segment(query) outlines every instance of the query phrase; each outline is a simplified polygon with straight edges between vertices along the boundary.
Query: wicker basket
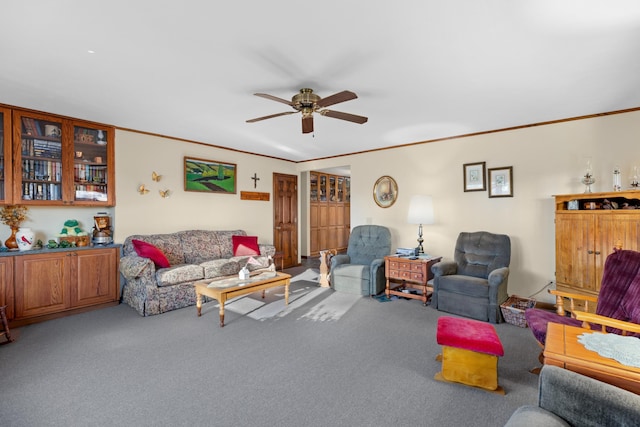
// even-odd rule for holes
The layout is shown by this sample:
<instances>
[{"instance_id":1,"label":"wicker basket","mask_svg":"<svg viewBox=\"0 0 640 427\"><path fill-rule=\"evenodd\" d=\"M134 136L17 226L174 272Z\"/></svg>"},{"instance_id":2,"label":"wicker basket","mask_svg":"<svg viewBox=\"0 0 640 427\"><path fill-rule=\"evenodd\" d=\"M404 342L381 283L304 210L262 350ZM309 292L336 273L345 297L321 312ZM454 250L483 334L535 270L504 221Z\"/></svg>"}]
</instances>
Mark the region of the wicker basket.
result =
<instances>
[{"instance_id":1,"label":"wicker basket","mask_svg":"<svg viewBox=\"0 0 640 427\"><path fill-rule=\"evenodd\" d=\"M519 297L520 296L513 295L500 305L503 316L506 322L521 327L527 327L525 316L525 310L534 307L536 303L535 299Z\"/></svg>"}]
</instances>

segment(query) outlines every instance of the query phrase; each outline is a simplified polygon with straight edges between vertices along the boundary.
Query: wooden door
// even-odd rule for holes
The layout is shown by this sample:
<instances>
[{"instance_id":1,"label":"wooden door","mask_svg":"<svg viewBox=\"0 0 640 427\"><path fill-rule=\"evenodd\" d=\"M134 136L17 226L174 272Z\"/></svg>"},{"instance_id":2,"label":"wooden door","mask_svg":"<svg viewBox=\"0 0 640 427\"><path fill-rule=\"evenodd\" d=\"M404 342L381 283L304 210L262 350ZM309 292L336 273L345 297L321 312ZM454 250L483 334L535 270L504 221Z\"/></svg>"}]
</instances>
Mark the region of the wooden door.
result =
<instances>
[{"instance_id":1,"label":"wooden door","mask_svg":"<svg viewBox=\"0 0 640 427\"><path fill-rule=\"evenodd\" d=\"M6 256L8 257L0 257L0 306L6 305L6 315L9 320L13 319L14 315L14 300L13 269L14 257Z\"/></svg>"},{"instance_id":2,"label":"wooden door","mask_svg":"<svg viewBox=\"0 0 640 427\"><path fill-rule=\"evenodd\" d=\"M70 275L71 252L59 252L48 254L17 256L15 264L15 317L20 318L36 316L63 311L69 307L69 301L68 282Z\"/></svg>"},{"instance_id":3,"label":"wooden door","mask_svg":"<svg viewBox=\"0 0 640 427\"><path fill-rule=\"evenodd\" d=\"M594 266L595 240L594 219L592 214L572 213L557 213L556 218L556 281L559 286L565 285L580 291L595 292L595 270Z\"/></svg>"},{"instance_id":4,"label":"wooden door","mask_svg":"<svg viewBox=\"0 0 640 427\"><path fill-rule=\"evenodd\" d=\"M273 173L274 215L274 244L277 251L282 253L283 259L283 266L286 268L298 265L298 212L297 208L298 204L297 191L297 176Z\"/></svg>"},{"instance_id":5,"label":"wooden door","mask_svg":"<svg viewBox=\"0 0 640 427\"><path fill-rule=\"evenodd\" d=\"M72 279L70 292L71 306L76 307L94 305L107 302L116 301L118 297L117 276L117 272L114 266L118 265L117 254L117 250L111 249L98 249L89 251L80 251L74 254L75 261L72 265Z\"/></svg>"},{"instance_id":6,"label":"wooden door","mask_svg":"<svg viewBox=\"0 0 640 427\"><path fill-rule=\"evenodd\" d=\"M595 246L596 250L596 286L595 290L599 293L601 280L603 273L605 260L613 251L615 246L620 244L623 249L638 251L640 240L640 217L635 213L622 213L618 211L597 213L596 233L597 239Z\"/></svg>"}]
</instances>

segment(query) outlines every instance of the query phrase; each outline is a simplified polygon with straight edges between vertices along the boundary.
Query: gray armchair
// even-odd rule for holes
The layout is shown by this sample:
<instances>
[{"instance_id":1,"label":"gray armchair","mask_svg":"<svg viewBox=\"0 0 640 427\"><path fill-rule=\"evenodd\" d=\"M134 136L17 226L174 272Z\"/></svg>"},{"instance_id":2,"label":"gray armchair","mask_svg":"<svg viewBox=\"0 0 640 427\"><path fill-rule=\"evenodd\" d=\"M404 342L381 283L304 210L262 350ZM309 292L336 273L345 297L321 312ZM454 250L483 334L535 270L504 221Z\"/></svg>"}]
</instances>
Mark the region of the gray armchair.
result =
<instances>
[{"instance_id":1,"label":"gray armchair","mask_svg":"<svg viewBox=\"0 0 640 427\"><path fill-rule=\"evenodd\" d=\"M431 266L434 274L434 287L431 304L435 309L493 323L498 323L502 321L500 306L508 297L507 288L511 250L510 239L507 235L494 234L486 232L462 232L457 239L453 261L443 261Z\"/></svg>"},{"instance_id":2,"label":"gray armchair","mask_svg":"<svg viewBox=\"0 0 640 427\"><path fill-rule=\"evenodd\" d=\"M383 291L386 285L384 257L390 255L391 249L391 233L386 227L375 225L364 225L354 227L350 235L346 254L339 254L331 257L330 282L334 290L347 293L366 295L375 295Z\"/></svg>"}]
</instances>

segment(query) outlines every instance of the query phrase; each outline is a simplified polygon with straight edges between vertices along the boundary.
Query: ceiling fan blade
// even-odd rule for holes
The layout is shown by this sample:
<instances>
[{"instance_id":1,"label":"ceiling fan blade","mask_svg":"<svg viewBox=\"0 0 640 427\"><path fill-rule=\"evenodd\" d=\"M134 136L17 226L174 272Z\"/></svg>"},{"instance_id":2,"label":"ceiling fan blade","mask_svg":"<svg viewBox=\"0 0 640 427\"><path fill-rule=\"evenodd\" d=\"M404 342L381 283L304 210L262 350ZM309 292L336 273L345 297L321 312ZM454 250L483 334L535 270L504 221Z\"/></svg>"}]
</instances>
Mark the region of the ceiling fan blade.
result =
<instances>
[{"instance_id":1,"label":"ceiling fan blade","mask_svg":"<svg viewBox=\"0 0 640 427\"><path fill-rule=\"evenodd\" d=\"M294 106L294 105L291 101L280 98L272 95L261 93L255 93L254 95L275 101L283 103L287 105Z\"/></svg>"},{"instance_id":2,"label":"ceiling fan blade","mask_svg":"<svg viewBox=\"0 0 640 427\"><path fill-rule=\"evenodd\" d=\"M366 117L337 111L327 110L322 110L318 112L324 116L348 121L360 124L366 123L369 119Z\"/></svg>"},{"instance_id":3,"label":"ceiling fan blade","mask_svg":"<svg viewBox=\"0 0 640 427\"><path fill-rule=\"evenodd\" d=\"M313 117L314 116L311 115L307 116L303 116L302 121L302 134L314 132L313 131Z\"/></svg>"},{"instance_id":4,"label":"ceiling fan blade","mask_svg":"<svg viewBox=\"0 0 640 427\"><path fill-rule=\"evenodd\" d=\"M252 123L268 119L285 115L288 115L297 113L297 111L292 111L290 112L284 112L270 115L252 119L248 120L245 121L248 123Z\"/></svg>"},{"instance_id":5,"label":"ceiling fan blade","mask_svg":"<svg viewBox=\"0 0 640 427\"><path fill-rule=\"evenodd\" d=\"M344 91L340 92L322 99L316 103L318 107L325 107L357 98L356 94L350 91Z\"/></svg>"}]
</instances>

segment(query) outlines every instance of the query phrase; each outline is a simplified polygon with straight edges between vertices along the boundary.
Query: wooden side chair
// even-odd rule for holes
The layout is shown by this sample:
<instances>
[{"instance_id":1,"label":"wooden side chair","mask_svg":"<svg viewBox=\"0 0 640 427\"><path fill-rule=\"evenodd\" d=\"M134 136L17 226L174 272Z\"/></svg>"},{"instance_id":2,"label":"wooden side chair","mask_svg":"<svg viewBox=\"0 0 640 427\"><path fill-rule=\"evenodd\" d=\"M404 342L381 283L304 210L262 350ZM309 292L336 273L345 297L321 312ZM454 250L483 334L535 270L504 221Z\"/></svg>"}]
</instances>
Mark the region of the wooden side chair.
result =
<instances>
[{"instance_id":1,"label":"wooden side chair","mask_svg":"<svg viewBox=\"0 0 640 427\"><path fill-rule=\"evenodd\" d=\"M10 330L8 325L8 321L6 315L6 306L1 306L0 309L0 321L2 325L3 329L0 333L0 336L4 336L6 338L6 342L12 342L15 340L14 339L11 335Z\"/></svg>"},{"instance_id":2,"label":"wooden side chair","mask_svg":"<svg viewBox=\"0 0 640 427\"><path fill-rule=\"evenodd\" d=\"M622 335L640 336L640 252L628 250L615 250L606 258L603 274L601 288L598 297L588 296L572 293L567 293L555 290L550 292L556 296L556 312L534 308L524 311L527 323L537 341L543 348L546 340L547 324L551 322ZM585 311L577 310L576 300L582 300ZM589 312L589 303L597 305L594 313ZM565 300L569 301L569 307L565 310Z\"/></svg>"}]
</instances>

